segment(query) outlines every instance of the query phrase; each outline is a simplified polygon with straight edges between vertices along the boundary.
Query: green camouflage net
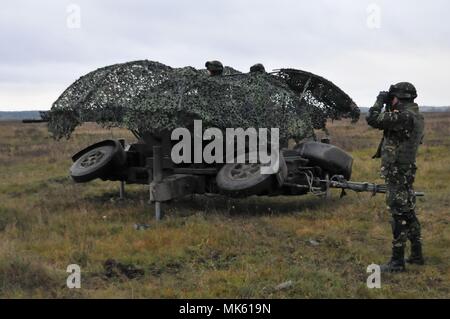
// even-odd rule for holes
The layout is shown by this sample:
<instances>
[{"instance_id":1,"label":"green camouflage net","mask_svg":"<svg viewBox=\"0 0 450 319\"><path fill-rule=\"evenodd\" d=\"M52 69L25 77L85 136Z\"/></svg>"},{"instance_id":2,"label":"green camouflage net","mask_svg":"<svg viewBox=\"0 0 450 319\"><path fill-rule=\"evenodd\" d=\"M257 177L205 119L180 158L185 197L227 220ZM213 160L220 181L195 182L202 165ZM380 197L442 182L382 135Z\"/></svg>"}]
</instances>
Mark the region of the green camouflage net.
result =
<instances>
[{"instance_id":1,"label":"green camouflage net","mask_svg":"<svg viewBox=\"0 0 450 319\"><path fill-rule=\"evenodd\" d=\"M311 85L304 90L305 85L298 84L291 72L281 71L275 74L261 73L244 74L226 66L223 76L209 76L205 70L197 70L191 67L174 68L155 62L145 60L113 65L92 72L82 77L69 87L59 98L46 115L49 121L49 129L55 138L68 137L78 125L84 122L96 122L106 126L125 127L141 136L148 133L156 134L179 127L192 127L194 119L203 120L203 127L232 128L279 128L282 142L290 138L298 140L314 136L314 128L325 128L326 118L348 117L350 113L349 104L342 106L338 103L324 102L315 98ZM324 112L330 109L335 113Z\"/></svg>"},{"instance_id":2,"label":"green camouflage net","mask_svg":"<svg viewBox=\"0 0 450 319\"><path fill-rule=\"evenodd\" d=\"M360 110L351 98L336 85L324 78L308 72L294 69L280 69L276 75L283 79L291 89L301 96L302 100L302 104L306 104L313 124L315 129L325 129L327 119L338 120L345 118L350 118L354 122L358 121L360 114Z\"/></svg>"}]
</instances>

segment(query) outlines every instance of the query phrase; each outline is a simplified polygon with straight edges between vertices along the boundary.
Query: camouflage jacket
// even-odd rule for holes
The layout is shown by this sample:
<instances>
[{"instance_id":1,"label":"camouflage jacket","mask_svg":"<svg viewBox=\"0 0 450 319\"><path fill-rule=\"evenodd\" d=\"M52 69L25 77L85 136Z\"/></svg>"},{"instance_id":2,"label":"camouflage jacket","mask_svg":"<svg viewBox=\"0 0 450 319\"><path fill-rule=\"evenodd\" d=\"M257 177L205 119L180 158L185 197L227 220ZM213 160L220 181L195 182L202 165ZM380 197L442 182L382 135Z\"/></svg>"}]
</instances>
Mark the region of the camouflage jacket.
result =
<instances>
[{"instance_id":1,"label":"camouflage jacket","mask_svg":"<svg viewBox=\"0 0 450 319\"><path fill-rule=\"evenodd\" d=\"M373 127L378 129L383 130L384 134L378 150L374 157L382 157L382 169L387 171L401 167L410 167L415 164L418 148L422 141L424 132L424 119L422 114L420 114L417 103L410 103L398 104L395 110L382 112L382 106L380 102L376 102L374 106L370 108L369 113L366 119L368 124Z\"/></svg>"}]
</instances>

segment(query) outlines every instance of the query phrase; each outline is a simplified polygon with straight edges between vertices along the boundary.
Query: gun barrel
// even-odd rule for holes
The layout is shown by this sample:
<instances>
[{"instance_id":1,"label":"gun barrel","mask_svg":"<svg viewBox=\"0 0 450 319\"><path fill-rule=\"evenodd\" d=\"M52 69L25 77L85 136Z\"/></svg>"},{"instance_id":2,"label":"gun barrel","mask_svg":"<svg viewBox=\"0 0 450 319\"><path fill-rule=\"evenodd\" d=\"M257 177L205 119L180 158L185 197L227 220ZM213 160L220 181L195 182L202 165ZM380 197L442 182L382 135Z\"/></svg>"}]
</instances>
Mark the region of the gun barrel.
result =
<instances>
[{"instance_id":1,"label":"gun barrel","mask_svg":"<svg viewBox=\"0 0 450 319\"><path fill-rule=\"evenodd\" d=\"M329 187L334 188L347 189L352 190L356 192L369 192L374 195L378 193L383 194L387 192L387 186L384 184L379 185L377 184L365 182L353 182L345 180L342 176L335 176L329 181L322 180L322 182L329 183ZM415 192L415 196L420 197L426 196L424 192Z\"/></svg>"},{"instance_id":2,"label":"gun barrel","mask_svg":"<svg viewBox=\"0 0 450 319\"><path fill-rule=\"evenodd\" d=\"M27 123L25 124L32 123L41 123L48 122L48 120L40 119L24 119L23 118L22 123Z\"/></svg>"}]
</instances>

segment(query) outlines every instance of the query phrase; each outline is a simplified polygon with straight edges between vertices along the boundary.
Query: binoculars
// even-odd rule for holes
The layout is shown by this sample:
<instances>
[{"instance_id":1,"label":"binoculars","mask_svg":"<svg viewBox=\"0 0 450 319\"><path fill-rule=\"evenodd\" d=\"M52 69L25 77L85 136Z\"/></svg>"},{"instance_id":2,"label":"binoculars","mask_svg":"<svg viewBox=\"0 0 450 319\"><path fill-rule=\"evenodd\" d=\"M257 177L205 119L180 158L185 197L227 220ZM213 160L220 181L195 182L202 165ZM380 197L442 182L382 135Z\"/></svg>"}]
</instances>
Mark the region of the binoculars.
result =
<instances>
[{"instance_id":1,"label":"binoculars","mask_svg":"<svg viewBox=\"0 0 450 319\"><path fill-rule=\"evenodd\" d=\"M389 94L391 93L387 91L381 91L379 95L381 100L383 103L384 104L390 105L393 99L393 95Z\"/></svg>"}]
</instances>

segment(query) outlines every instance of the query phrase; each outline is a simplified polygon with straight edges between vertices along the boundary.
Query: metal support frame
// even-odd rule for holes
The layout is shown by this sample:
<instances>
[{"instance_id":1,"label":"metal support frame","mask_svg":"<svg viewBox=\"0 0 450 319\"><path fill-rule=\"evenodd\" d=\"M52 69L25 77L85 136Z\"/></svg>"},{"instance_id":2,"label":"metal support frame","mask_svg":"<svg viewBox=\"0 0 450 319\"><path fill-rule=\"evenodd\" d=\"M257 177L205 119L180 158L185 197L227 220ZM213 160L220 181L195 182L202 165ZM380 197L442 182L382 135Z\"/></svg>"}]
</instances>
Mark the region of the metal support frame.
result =
<instances>
[{"instance_id":1,"label":"metal support frame","mask_svg":"<svg viewBox=\"0 0 450 319\"><path fill-rule=\"evenodd\" d=\"M125 181L121 180L119 186L119 198L120 200L124 200L125 196ZM118 140L122 147L125 149L125 139L123 138L118 139Z\"/></svg>"},{"instance_id":2,"label":"metal support frame","mask_svg":"<svg viewBox=\"0 0 450 319\"><path fill-rule=\"evenodd\" d=\"M151 184L150 185L150 198L152 198L152 194L151 193L153 189L153 185L154 185L161 182L163 177L162 156L162 150L161 146L157 145L153 147L153 180ZM161 206L161 202L159 201L155 201L155 220L160 221L162 217Z\"/></svg>"},{"instance_id":3,"label":"metal support frame","mask_svg":"<svg viewBox=\"0 0 450 319\"><path fill-rule=\"evenodd\" d=\"M119 190L119 196L120 200L123 200L125 197L125 181L120 181Z\"/></svg>"}]
</instances>

